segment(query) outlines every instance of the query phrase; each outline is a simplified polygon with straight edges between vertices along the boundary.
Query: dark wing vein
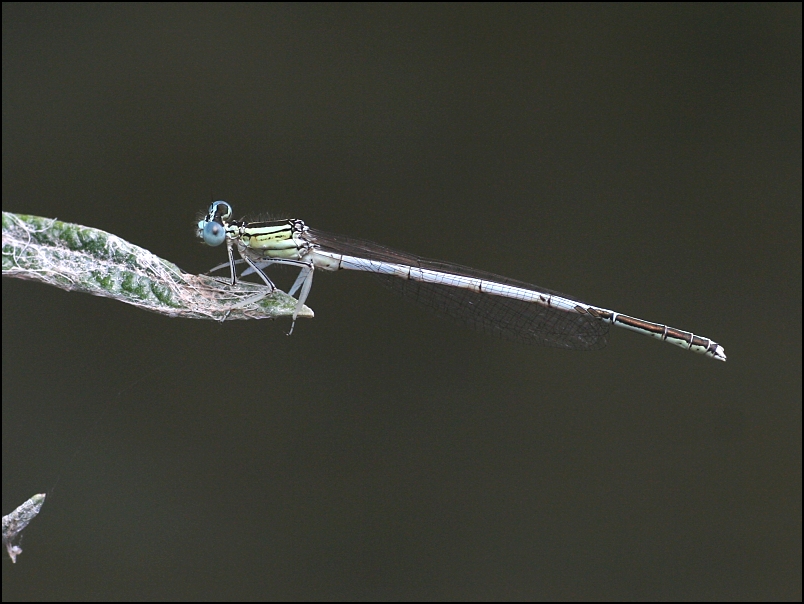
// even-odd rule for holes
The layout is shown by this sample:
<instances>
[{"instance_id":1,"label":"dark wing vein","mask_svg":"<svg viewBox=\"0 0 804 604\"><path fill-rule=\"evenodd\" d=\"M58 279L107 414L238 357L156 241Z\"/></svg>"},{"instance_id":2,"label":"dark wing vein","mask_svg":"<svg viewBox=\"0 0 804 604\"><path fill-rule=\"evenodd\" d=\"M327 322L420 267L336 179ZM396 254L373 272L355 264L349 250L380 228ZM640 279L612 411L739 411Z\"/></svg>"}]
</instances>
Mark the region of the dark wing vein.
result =
<instances>
[{"instance_id":1,"label":"dark wing vein","mask_svg":"<svg viewBox=\"0 0 804 604\"><path fill-rule=\"evenodd\" d=\"M600 349L606 345L609 324L588 315L573 313L511 298L474 292L468 289L439 284L403 279L371 272L386 286L439 315L481 332L512 340L538 345L575 350L589 350ZM321 250L365 259L367 267L372 261L396 263L496 282L551 295L556 295L573 300L571 296L484 271L446 262L426 259L370 242L309 229L305 236Z\"/></svg>"}]
</instances>

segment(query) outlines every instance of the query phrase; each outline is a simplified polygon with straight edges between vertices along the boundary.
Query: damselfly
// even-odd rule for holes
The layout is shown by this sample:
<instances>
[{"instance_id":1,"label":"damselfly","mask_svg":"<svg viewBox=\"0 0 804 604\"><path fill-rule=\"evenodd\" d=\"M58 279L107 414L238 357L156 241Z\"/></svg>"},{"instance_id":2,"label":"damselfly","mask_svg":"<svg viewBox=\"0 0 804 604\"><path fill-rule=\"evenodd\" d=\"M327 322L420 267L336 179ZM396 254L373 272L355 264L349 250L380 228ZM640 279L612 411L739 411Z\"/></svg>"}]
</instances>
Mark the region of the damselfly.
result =
<instances>
[{"instance_id":1,"label":"damselfly","mask_svg":"<svg viewBox=\"0 0 804 604\"><path fill-rule=\"evenodd\" d=\"M315 270L353 270L373 273L392 287L422 305L479 331L529 343L574 350L594 350L605 346L610 325L615 325L662 340L721 361L726 361L725 349L713 340L661 324L646 321L582 302L564 294L490 273L446 262L430 260L366 241L330 234L310 228L298 219L252 222L234 220L231 206L223 201L215 201L198 224L198 237L211 247L227 243L232 286L237 282L236 262L233 253L234 247L249 268L243 274L256 272L268 287L267 296L277 288L262 270L273 264L292 265L301 270L288 294L293 295L298 291L294 322L309 294Z\"/></svg>"}]
</instances>

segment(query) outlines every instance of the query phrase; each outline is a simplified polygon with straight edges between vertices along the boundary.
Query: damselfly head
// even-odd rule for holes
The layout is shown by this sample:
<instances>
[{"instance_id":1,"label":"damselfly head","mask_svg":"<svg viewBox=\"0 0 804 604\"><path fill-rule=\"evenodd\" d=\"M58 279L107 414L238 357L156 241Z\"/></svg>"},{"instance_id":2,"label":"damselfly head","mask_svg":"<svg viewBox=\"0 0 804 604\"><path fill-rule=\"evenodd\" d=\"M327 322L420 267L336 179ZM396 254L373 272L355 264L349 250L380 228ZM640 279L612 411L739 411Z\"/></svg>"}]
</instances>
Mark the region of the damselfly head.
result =
<instances>
[{"instance_id":1,"label":"damselfly head","mask_svg":"<svg viewBox=\"0 0 804 604\"><path fill-rule=\"evenodd\" d=\"M225 242L226 232L225 224L231 220L232 214L232 208L226 201L215 201L210 206L205 216L198 222L197 235L200 238L208 245L213 246L217 246Z\"/></svg>"}]
</instances>

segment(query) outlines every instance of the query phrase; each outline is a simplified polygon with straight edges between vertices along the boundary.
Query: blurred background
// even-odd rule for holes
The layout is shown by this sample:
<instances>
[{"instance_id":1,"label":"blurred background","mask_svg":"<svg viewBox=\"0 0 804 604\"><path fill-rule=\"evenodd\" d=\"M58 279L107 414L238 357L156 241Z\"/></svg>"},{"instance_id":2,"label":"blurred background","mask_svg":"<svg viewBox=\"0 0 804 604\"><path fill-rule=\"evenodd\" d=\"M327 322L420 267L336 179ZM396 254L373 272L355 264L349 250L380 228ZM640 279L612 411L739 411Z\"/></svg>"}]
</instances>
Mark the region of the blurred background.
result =
<instances>
[{"instance_id":1,"label":"blurred background","mask_svg":"<svg viewBox=\"0 0 804 604\"><path fill-rule=\"evenodd\" d=\"M26 531L18 564L3 563L3 600L513 599L792 600L801 599L801 312L802 270L801 4L610 5L498 4L381 5L3 4L2 210L39 215L105 229L197 273L225 261L225 251L201 246L193 237L196 214L216 198L230 201L238 216L266 213L563 291L591 303L711 337L726 347L725 365L617 328L602 352L568 352L492 339L435 318L360 274L318 274L308 303L317 314L286 337L289 321L225 323L170 319L112 301L12 279L3 279L3 514L37 492L49 493L41 514Z\"/></svg>"}]
</instances>

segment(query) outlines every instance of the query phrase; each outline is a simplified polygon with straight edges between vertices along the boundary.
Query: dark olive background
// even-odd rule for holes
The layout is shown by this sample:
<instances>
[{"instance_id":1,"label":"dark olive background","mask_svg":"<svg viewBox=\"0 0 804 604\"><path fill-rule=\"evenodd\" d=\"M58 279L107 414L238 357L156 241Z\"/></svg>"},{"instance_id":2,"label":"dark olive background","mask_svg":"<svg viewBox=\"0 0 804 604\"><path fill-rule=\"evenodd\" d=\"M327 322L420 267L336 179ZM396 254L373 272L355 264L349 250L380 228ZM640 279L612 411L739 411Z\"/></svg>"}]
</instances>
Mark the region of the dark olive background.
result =
<instances>
[{"instance_id":1,"label":"dark olive background","mask_svg":"<svg viewBox=\"0 0 804 604\"><path fill-rule=\"evenodd\" d=\"M724 364L618 329L603 352L572 353L487 338L431 316L359 274L318 275L309 303L318 315L286 338L287 321L218 324L165 318L112 301L3 278L3 513L38 491L50 493L42 513L26 532L20 561L3 565L3 600L259 599L801 599L801 57L801 5L3 5L2 209L101 227L198 273L224 260L225 252L195 242L192 221L214 199L227 199L239 214L274 212L325 229L484 269L566 292L589 302L712 337L723 344L730 359Z\"/></svg>"}]
</instances>

